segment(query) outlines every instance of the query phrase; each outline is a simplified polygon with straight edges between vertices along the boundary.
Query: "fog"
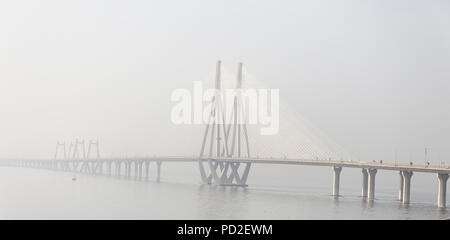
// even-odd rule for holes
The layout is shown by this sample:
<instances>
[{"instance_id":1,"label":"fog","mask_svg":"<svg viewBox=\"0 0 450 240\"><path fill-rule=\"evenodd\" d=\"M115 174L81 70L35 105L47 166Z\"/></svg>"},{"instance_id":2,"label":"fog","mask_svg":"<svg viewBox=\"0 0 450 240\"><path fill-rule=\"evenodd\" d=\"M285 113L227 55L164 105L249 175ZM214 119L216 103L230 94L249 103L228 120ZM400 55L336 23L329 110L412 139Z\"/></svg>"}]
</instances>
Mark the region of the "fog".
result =
<instances>
[{"instance_id":1,"label":"fog","mask_svg":"<svg viewBox=\"0 0 450 240\"><path fill-rule=\"evenodd\" d=\"M99 139L103 156L196 155L200 149L203 126L176 126L170 120L170 111L174 103L169 100L172 90L179 88L192 89L194 80L212 84L215 62L220 59L229 73L233 75L238 62L243 62L249 76L268 87L280 89L280 105L290 109L289 113L299 117L287 127L286 121L280 121L280 140L290 133L289 141L281 142L267 155L295 154L307 131L323 134L338 146L334 154L356 159L394 161L395 151L399 161L424 161L424 147L429 148L431 163L449 162L450 111L448 105L450 101L450 4L444 1L210 1L1 1L0 9L0 158L14 157L53 158L56 140L72 141L76 138ZM253 134L250 140L256 146L265 140ZM305 127L306 121L315 127Z\"/></svg>"}]
</instances>

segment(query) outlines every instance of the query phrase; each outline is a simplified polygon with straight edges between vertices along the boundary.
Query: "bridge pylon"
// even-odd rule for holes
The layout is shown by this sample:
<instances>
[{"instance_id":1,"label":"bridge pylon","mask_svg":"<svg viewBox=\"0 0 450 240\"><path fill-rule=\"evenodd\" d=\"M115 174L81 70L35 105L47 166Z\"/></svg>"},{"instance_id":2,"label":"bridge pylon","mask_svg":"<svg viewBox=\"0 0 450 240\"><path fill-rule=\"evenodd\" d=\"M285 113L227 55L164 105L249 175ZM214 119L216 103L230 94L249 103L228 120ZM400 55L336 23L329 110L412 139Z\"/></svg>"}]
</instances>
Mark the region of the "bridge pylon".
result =
<instances>
[{"instance_id":1,"label":"bridge pylon","mask_svg":"<svg viewBox=\"0 0 450 240\"><path fill-rule=\"evenodd\" d=\"M78 138L75 140L75 144L73 146L72 156L70 156L74 159L86 159L86 150L85 143L84 139L80 140ZM80 157L80 153L81 151L81 155Z\"/></svg>"},{"instance_id":2,"label":"bridge pylon","mask_svg":"<svg viewBox=\"0 0 450 240\"><path fill-rule=\"evenodd\" d=\"M60 152L59 150L61 147L62 151L62 159L66 159L67 157L66 150L66 146L65 142L63 142L57 141L56 146L56 148L54 158L55 160L59 158Z\"/></svg>"},{"instance_id":3,"label":"bridge pylon","mask_svg":"<svg viewBox=\"0 0 450 240\"><path fill-rule=\"evenodd\" d=\"M238 186L246 186L246 184L251 164L246 162L242 175L239 171L241 163L237 162L221 161L216 158L223 158L230 159L234 157L250 157L248 137L242 100L241 85L242 87L242 63L239 63L238 69L236 93L233 100L233 107L231 119L227 119L224 110L223 100L221 92L221 62L218 61L216 67L215 90L215 94L212 99L211 106L211 110L205 132L200 153L199 166L202 182L206 184ZM205 154L207 145L209 148L209 153ZM228 125L226 119L230 122ZM208 165L205 167L205 162Z\"/></svg>"},{"instance_id":4,"label":"bridge pylon","mask_svg":"<svg viewBox=\"0 0 450 240\"><path fill-rule=\"evenodd\" d=\"M90 140L88 146L87 154L86 156L88 159L92 157L92 152L95 151L95 156L93 157L100 158L100 154L99 143L98 139L96 140Z\"/></svg>"}]
</instances>

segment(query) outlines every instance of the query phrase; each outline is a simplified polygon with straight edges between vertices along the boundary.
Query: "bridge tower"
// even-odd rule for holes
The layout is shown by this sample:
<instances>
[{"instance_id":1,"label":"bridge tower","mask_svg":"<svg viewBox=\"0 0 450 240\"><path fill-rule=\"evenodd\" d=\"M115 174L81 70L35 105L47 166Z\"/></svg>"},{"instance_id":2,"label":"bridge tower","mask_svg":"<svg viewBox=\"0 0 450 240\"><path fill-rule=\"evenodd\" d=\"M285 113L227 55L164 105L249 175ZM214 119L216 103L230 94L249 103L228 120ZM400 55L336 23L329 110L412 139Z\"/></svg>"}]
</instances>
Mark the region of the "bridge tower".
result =
<instances>
[{"instance_id":1,"label":"bridge tower","mask_svg":"<svg viewBox=\"0 0 450 240\"><path fill-rule=\"evenodd\" d=\"M200 153L199 166L201 176L203 183L208 184L239 186L245 186L250 168L250 163L246 163L242 178L238 170L241 164L237 162L222 161L217 158L223 158L230 159L234 157L250 157L247 130L244 119L241 89L242 83L242 63L239 62L236 92L233 103L233 110L230 121L232 123L227 126L221 89L221 62L218 61L216 67L216 74L214 86L215 92L211 102L211 110L204 135ZM205 154L207 146L210 152ZM228 147L231 143L231 149ZM205 167L205 162L208 165Z\"/></svg>"},{"instance_id":2,"label":"bridge tower","mask_svg":"<svg viewBox=\"0 0 450 240\"><path fill-rule=\"evenodd\" d=\"M231 157L244 158L250 158L250 150L248 137L248 133L246 123L247 121L243 102L242 89L242 70L243 64L239 62L238 66L237 81L236 90L233 102L233 110L231 116L230 123L227 130L227 138L230 144L231 144L229 153ZM239 185L246 186L246 183L250 169L251 163L230 162L228 163L231 168L231 173L228 179L228 184L235 184ZM238 170L239 170L241 164L245 166L242 173L242 177Z\"/></svg>"},{"instance_id":3,"label":"bridge tower","mask_svg":"<svg viewBox=\"0 0 450 240\"><path fill-rule=\"evenodd\" d=\"M87 156L85 156L89 159L91 157L93 149L95 152L95 156L96 158L100 158L99 142L98 139L96 140L90 140L89 143L88 147Z\"/></svg>"},{"instance_id":4,"label":"bridge tower","mask_svg":"<svg viewBox=\"0 0 450 240\"><path fill-rule=\"evenodd\" d=\"M66 146L65 142L63 142L57 141L56 145L55 156L54 154L54 159L58 159L60 150L58 149L62 148L62 159L66 159L67 157L66 150Z\"/></svg>"},{"instance_id":5,"label":"bridge tower","mask_svg":"<svg viewBox=\"0 0 450 240\"><path fill-rule=\"evenodd\" d=\"M78 138L75 140L75 144L73 145L72 154L71 152L72 156L70 156L74 159L86 159L86 152L85 143L84 139L80 140ZM80 149L81 151L81 157L80 154Z\"/></svg>"}]
</instances>

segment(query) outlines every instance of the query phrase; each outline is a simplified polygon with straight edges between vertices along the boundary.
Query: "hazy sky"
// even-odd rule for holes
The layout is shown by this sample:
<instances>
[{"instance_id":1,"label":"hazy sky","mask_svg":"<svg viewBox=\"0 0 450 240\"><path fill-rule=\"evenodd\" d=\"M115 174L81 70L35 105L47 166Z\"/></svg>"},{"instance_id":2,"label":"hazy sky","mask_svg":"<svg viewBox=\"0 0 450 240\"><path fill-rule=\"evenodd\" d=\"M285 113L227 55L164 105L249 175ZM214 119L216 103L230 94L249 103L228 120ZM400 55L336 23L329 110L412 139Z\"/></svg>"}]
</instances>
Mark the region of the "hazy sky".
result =
<instances>
[{"instance_id":1,"label":"hazy sky","mask_svg":"<svg viewBox=\"0 0 450 240\"><path fill-rule=\"evenodd\" d=\"M450 158L450 24L450 3L446 1L260 1L194 1L93 1L0 1L0 156L52 157L56 140L70 140L76 138L100 138L104 155L149 155L171 152L175 148L198 151L200 143L170 123L170 92L176 88L191 88L194 80L207 80L214 67L215 61L221 59L232 71L239 60L243 61L247 69L255 78L271 87L280 89L281 104L289 104L298 113L348 150L366 160L377 159L393 160L395 148L400 160L409 161L410 151L416 161L423 161L423 148L429 146L433 160ZM194 127L200 133L202 128Z\"/></svg>"}]
</instances>

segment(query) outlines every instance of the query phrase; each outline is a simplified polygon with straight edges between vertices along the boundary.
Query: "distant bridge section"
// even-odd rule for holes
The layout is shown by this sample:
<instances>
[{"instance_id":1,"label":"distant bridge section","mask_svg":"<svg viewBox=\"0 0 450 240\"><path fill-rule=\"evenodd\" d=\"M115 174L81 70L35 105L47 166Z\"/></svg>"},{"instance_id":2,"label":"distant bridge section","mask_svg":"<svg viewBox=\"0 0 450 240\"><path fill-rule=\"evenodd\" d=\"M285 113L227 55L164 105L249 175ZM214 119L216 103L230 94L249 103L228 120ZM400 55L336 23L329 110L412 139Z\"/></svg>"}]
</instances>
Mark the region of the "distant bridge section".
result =
<instances>
[{"instance_id":1,"label":"distant bridge section","mask_svg":"<svg viewBox=\"0 0 450 240\"><path fill-rule=\"evenodd\" d=\"M378 170L395 171L399 172L400 179L398 200L405 204L409 204L410 199L411 181L414 172L435 173L438 178L438 208L446 208L446 198L447 182L450 172L450 166L443 166L401 163L390 163L350 161L307 159L247 157L243 158L235 157L199 157L166 156L158 157L154 157L115 158L79 159L6 159L0 160L0 166L35 168L52 170L94 175L110 176L148 180L150 176L149 170L151 165L156 165L156 182L160 181L162 163L176 163L187 162L198 163L202 161L208 162L213 161L219 164L233 163L234 164L257 164L300 165L326 167L331 167L333 171L333 196L339 196L340 174L343 168L360 168L362 173L362 187L361 196L365 199L372 201L375 199L375 177Z\"/></svg>"}]
</instances>

